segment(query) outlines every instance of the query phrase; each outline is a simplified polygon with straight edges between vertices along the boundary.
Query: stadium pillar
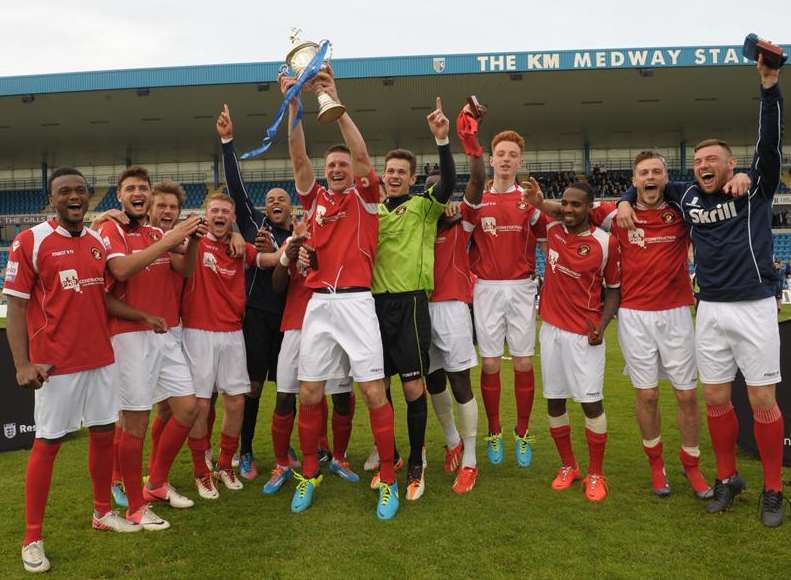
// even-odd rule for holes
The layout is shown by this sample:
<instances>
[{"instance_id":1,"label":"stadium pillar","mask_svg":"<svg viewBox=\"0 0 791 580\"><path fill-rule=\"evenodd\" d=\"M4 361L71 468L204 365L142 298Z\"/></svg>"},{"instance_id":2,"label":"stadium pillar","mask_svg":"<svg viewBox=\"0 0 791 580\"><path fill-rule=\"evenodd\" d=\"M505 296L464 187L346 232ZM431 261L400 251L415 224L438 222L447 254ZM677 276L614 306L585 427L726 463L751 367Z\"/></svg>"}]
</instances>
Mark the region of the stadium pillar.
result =
<instances>
[{"instance_id":1,"label":"stadium pillar","mask_svg":"<svg viewBox=\"0 0 791 580\"><path fill-rule=\"evenodd\" d=\"M46 193L47 191L48 169L48 165L46 160L42 160L41 167L41 188L42 192Z\"/></svg>"},{"instance_id":2,"label":"stadium pillar","mask_svg":"<svg viewBox=\"0 0 791 580\"><path fill-rule=\"evenodd\" d=\"M682 175L686 174L687 169L686 164L686 141L681 141L679 145L680 168Z\"/></svg>"},{"instance_id":3,"label":"stadium pillar","mask_svg":"<svg viewBox=\"0 0 791 580\"><path fill-rule=\"evenodd\" d=\"M220 184L219 161L219 156L215 153L213 157L213 172L214 188L217 189Z\"/></svg>"},{"instance_id":4,"label":"stadium pillar","mask_svg":"<svg viewBox=\"0 0 791 580\"><path fill-rule=\"evenodd\" d=\"M585 175L590 175L592 170L591 163L591 147L590 143L586 140L583 146L583 151L584 171Z\"/></svg>"}]
</instances>

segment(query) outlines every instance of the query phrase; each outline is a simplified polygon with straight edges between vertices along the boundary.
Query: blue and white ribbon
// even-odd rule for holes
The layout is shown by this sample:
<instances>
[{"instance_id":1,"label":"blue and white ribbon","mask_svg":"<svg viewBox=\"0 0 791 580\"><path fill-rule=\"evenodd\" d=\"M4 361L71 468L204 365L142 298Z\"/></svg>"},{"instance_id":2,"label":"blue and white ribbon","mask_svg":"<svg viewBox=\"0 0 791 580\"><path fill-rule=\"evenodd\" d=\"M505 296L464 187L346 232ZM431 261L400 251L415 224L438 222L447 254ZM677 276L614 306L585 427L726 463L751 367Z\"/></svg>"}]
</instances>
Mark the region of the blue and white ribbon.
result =
<instances>
[{"instance_id":1,"label":"blue and white ribbon","mask_svg":"<svg viewBox=\"0 0 791 580\"><path fill-rule=\"evenodd\" d=\"M242 160L250 159L264 153L269 149L277 135L280 126L288 110L289 104L296 98L298 102L298 109L294 117L292 129L302 120L304 109L299 96L304 85L315 77L319 72L328 52L330 44L326 39L319 43L319 49L295 83L288 89L271 126L267 129L266 134L259 147L246 152L241 155Z\"/></svg>"}]
</instances>

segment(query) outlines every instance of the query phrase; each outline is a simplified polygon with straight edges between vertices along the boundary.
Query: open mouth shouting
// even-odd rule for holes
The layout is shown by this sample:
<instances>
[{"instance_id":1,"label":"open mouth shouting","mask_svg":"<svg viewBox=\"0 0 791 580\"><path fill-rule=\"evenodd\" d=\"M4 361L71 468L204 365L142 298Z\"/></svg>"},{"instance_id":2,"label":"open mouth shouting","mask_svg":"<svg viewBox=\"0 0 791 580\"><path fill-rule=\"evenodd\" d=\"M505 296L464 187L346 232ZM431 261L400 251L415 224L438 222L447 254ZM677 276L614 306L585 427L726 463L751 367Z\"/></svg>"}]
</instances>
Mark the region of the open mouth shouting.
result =
<instances>
[{"instance_id":1,"label":"open mouth shouting","mask_svg":"<svg viewBox=\"0 0 791 580\"><path fill-rule=\"evenodd\" d=\"M714 187L716 183L716 174L708 170L700 171L700 179L702 184L704 188L709 189Z\"/></svg>"}]
</instances>

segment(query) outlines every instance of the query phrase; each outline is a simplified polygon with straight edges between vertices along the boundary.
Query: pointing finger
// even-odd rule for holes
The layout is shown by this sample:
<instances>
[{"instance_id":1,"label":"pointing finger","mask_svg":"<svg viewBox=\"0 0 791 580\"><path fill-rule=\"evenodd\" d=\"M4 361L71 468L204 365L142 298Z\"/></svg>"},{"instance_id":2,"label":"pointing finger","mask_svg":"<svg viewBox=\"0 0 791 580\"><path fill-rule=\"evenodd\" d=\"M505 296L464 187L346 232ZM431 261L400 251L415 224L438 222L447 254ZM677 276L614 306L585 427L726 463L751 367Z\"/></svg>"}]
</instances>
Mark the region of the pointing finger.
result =
<instances>
[{"instance_id":1,"label":"pointing finger","mask_svg":"<svg viewBox=\"0 0 791 580\"><path fill-rule=\"evenodd\" d=\"M437 96L439 97L436 97L436 109L441 112L443 111L443 106L441 97Z\"/></svg>"}]
</instances>

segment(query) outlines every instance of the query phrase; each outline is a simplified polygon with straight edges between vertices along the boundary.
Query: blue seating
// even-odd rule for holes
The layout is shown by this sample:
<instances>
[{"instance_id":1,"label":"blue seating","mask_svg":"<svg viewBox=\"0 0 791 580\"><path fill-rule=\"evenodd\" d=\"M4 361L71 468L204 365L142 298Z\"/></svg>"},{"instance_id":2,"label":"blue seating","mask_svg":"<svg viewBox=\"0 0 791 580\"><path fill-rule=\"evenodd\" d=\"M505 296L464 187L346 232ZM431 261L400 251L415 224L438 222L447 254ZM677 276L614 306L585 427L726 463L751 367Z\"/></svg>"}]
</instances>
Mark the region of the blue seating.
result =
<instances>
[{"instance_id":1,"label":"blue seating","mask_svg":"<svg viewBox=\"0 0 791 580\"><path fill-rule=\"evenodd\" d=\"M122 204L117 200L116 187L112 185L108 190L105 196L94 209L94 211L101 212L106 211L110 209L120 209Z\"/></svg>"},{"instance_id":2,"label":"blue seating","mask_svg":"<svg viewBox=\"0 0 791 580\"><path fill-rule=\"evenodd\" d=\"M0 214L33 214L40 213L47 204L47 197L41 190L18 190L16 191L4 191L0 192Z\"/></svg>"},{"instance_id":3,"label":"blue seating","mask_svg":"<svg viewBox=\"0 0 791 580\"><path fill-rule=\"evenodd\" d=\"M185 198L184 208L193 209L202 207L205 198L207 193L207 187L205 183L190 183L186 184L182 184L186 194L186 200Z\"/></svg>"}]
</instances>

